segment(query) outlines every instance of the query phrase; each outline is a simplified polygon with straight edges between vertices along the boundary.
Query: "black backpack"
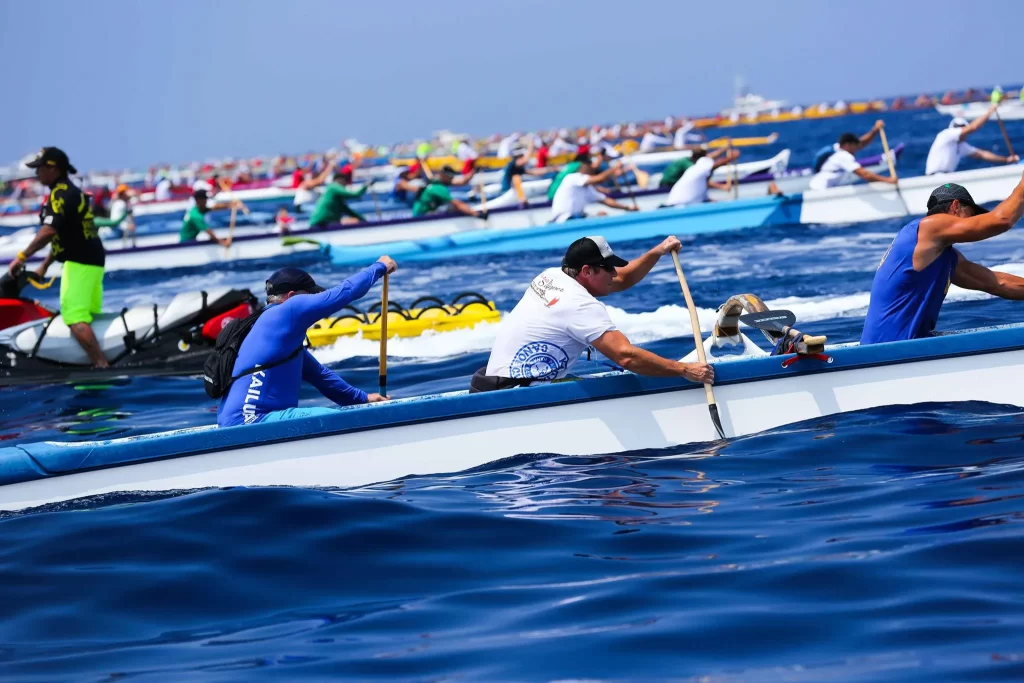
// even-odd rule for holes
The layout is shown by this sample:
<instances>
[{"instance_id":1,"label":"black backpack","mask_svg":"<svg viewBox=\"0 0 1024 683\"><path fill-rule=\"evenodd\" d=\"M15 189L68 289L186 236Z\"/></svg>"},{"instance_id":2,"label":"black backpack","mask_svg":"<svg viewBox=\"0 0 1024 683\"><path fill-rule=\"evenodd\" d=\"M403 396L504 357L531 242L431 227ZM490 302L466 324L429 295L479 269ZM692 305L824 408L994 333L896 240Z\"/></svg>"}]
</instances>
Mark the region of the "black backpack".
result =
<instances>
[{"instance_id":1,"label":"black backpack","mask_svg":"<svg viewBox=\"0 0 1024 683\"><path fill-rule=\"evenodd\" d=\"M253 313L244 319L232 321L224 327L218 335L214 350L206 360L203 371L204 387L209 398L218 399L227 394L234 381L246 375L280 365L292 359L303 349L302 345L285 358L265 365L257 365L232 377L232 373L241 345L266 307Z\"/></svg>"}]
</instances>

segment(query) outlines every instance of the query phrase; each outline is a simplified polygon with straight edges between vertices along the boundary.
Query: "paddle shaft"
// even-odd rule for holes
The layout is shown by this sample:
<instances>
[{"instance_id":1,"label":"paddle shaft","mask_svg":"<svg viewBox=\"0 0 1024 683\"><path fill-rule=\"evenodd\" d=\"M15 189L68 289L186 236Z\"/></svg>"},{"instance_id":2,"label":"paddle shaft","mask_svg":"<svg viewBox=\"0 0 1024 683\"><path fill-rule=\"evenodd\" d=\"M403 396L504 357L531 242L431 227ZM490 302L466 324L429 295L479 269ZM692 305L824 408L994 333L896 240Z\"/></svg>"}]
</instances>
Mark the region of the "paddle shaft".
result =
<instances>
[{"instance_id":1,"label":"paddle shaft","mask_svg":"<svg viewBox=\"0 0 1024 683\"><path fill-rule=\"evenodd\" d=\"M229 249L232 242L235 228L238 207L238 203L233 203L230 216L229 228L229 232L227 241L228 243L225 248Z\"/></svg>"},{"instance_id":2,"label":"paddle shaft","mask_svg":"<svg viewBox=\"0 0 1024 683\"><path fill-rule=\"evenodd\" d=\"M891 177L898 180L898 177L895 168L894 162L890 153L890 148L887 140L887 136L884 127L879 131L884 153L885 155Z\"/></svg>"},{"instance_id":3,"label":"paddle shaft","mask_svg":"<svg viewBox=\"0 0 1024 683\"><path fill-rule=\"evenodd\" d=\"M997 107L995 111L995 115L1005 141L1008 151L1009 156L1014 156L1014 151L1004 123L1000 115Z\"/></svg>"},{"instance_id":4,"label":"paddle shaft","mask_svg":"<svg viewBox=\"0 0 1024 683\"><path fill-rule=\"evenodd\" d=\"M372 180L368 183L368 187L374 206L376 217L378 221L381 221L382 217L377 195L376 194L372 187Z\"/></svg>"},{"instance_id":5,"label":"paddle shaft","mask_svg":"<svg viewBox=\"0 0 1024 683\"><path fill-rule=\"evenodd\" d=\"M738 170L738 157L733 159L732 170L733 170L732 187L734 199L738 199L738 194L739 190L738 185L739 181ZM735 150L730 144L727 153L730 154Z\"/></svg>"},{"instance_id":6,"label":"paddle shaft","mask_svg":"<svg viewBox=\"0 0 1024 683\"><path fill-rule=\"evenodd\" d=\"M381 396L386 396L387 382L387 343L388 339L387 328L389 307L389 274L386 272L383 278L382 299L382 305L380 319L381 330L379 360L379 392Z\"/></svg>"},{"instance_id":7,"label":"paddle shaft","mask_svg":"<svg viewBox=\"0 0 1024 683\"><path fill-rule=\"evenodd\" d=\"M677 252L673 251L672 256L673 261L684 298L690 317L691 323L698 359L702 363L707 363L695 305L688 287ZM724 431L722 427L717 405L712 386L705 382L704 387L706 397L713 422L720 437L725 438Z\"/></svg>"},{"instance_id":8,"label":"paddle shaft","mask_svg":"<svg viewBox=\"0 0 1024 683\"><path fill-rule=\"evenodd\" d=\"M906 215L910 215L910 210L903 196L898 183L898 177L895 168L895 166L888 142L885 130L883 126L879 131L884 153L886 158L891 178L896 180L895 186L897 195L903 205Z\"/></svg>"}]
</instances>

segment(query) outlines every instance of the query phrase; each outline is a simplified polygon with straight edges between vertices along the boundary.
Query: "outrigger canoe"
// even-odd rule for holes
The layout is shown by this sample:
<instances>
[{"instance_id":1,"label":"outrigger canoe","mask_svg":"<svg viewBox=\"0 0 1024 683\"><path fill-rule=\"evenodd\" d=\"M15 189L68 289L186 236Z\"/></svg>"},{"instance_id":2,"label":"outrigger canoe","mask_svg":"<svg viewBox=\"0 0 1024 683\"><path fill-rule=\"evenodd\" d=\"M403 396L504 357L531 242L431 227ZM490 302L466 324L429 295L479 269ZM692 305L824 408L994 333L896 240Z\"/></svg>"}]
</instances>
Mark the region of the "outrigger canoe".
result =
<instances>
[{"instance_id":1,"label":"outrigger canoe","mask_svg":"<svg viewBox=\"0 0 1024 683\"><path fill-rule=\"evenodd\" d=\"M26 443L0 449L0 510L19 510L82 497L118 492L187 490L211 487L257 486L354 487L414 475L456 472L528 453L586 455L661 448L699 442L718 442L701 386L679 379L654 379L618 372L570 382L472 395L456 392L346 408L325 416L228 428L200 427L119 439L73 443ZM825 346L821 354L756 357L717 361L715 394L726 437L739 437L827 415L887 405L939 401L983 401L1024 406L1024 325L1011 325L888 344ZM709 443L706 454L714 454L718 443Z\"/></svg>"}]
</instances>

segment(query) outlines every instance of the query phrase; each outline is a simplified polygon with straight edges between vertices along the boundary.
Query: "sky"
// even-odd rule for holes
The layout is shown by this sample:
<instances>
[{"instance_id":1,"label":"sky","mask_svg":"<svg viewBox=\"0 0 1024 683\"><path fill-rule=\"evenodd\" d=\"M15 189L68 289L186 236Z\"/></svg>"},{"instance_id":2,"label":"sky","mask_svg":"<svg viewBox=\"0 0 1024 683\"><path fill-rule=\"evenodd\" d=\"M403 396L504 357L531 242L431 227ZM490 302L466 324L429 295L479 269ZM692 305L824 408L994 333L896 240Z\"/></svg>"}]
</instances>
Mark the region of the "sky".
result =
<instances>
[{"instance_id":1,"label":"sky","mask_svg":"<svg viewBox=\"0 0 1024 683\"><path fill-rule=\"evenodd\" d=\"M442 129L481 134L714 112L730 104L737 74L754 92L796 103L859 99L1023 81L1019 29L1024 13L1022 0L856 0L629 0L386 0L366 3L338 0L0 0L0 48L5 64L0 115L0 166L50 144L63 148L79 168L110 169L220 157L322 151L349 137L376 144L409 140Z\"/></svg>"}]
</instances>

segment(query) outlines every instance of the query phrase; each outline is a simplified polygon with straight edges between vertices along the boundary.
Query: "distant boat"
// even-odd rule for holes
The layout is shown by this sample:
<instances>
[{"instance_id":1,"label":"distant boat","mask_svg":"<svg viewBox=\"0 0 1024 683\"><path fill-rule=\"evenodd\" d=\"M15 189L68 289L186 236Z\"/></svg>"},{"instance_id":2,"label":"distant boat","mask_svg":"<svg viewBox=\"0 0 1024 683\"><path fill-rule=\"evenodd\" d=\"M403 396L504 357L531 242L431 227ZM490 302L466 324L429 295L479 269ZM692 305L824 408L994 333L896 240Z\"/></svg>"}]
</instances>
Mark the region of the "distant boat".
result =
<instances>
[{"instance_id":1,"label":"distant boat","mask_svg":"<svg viewBox=\"0 0 1024 683\"><path fill-rule=\"evenodd\" d=\"M940 114L972 120L980 117L986 113L990 106L990 102L983 101L948 105L936 105L935 108ZM998 110L1000 117L1004 120L1019 120L1024 119L1024 100L1005 99L1001 104Z\"/></svg>"},{"instance_id":2,"label":"distant boat","mask_svg":"<svg viewBox=\"0 0 1024 683\"><path fill-rule=\"evenodd\" d=\"M736 81L736 93L733 107L724 109L720 113L723 117L730 118L751 117L755 118L760 115L778 111L787 106L787 102L783 100L769 100L759 95L750 93L747 89L742 78L738 77Z\"/></svg>"}]
</instances>

